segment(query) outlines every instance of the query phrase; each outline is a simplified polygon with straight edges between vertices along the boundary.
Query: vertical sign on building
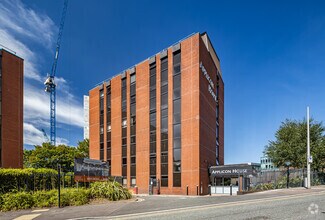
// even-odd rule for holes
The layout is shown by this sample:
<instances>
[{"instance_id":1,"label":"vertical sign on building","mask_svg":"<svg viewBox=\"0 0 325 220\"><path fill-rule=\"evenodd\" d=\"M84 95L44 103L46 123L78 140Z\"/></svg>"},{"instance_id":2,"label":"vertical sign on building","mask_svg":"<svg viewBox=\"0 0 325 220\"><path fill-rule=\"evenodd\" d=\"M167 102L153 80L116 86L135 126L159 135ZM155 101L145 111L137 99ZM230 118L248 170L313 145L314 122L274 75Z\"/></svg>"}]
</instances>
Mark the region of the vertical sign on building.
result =
<instances>
[{"instance_id":1,"label":"vertical sign on building","mask_svg":"<svg viewBox=\"0 0 325 220\"><path fill-rule=\"evenodd\" d=\"M219 104L217 100L216 105L216 165L217 165L221 164L219 162ZM218 77L219 73L217 69L217 79L216 90L215 95L216 93L216 98L218 101L219 89L219 75Z\"/></svg>"}]
</instances>

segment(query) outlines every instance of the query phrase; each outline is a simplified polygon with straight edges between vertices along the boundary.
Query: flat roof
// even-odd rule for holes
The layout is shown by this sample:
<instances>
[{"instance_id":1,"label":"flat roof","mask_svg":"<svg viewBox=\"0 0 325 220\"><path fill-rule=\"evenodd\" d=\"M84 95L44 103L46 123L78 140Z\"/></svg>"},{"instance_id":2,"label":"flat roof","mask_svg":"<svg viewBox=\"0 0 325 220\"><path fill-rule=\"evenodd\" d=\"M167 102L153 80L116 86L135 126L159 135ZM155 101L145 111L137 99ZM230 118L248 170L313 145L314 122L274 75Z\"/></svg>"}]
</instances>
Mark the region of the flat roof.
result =
<instances>
[{"instance_id":1,"label":"flat roof","mask_svg":"<svg viewBox=\"0 0 325 220\"><path fill-rule=\"evenodd\" d=\"M0 51L4 51L20 59L24 60L24 59L16 54L16 52L8 48L7 48L4 46L0 44Z\"/></svg>"},{"instance_id":2,"label":"flat roof","mask_svg":"<svg viewBox=\"0 0 325 220\"><path fill-rule=\"evenodd\" d=\"M146 61L155 56L182 42L183 41L197 34L201 34L200 35L206 47L210 53L213 60L216 66L221 72L219 65L215 59L215 57L217 58L218 62L220 62L219 58L208 36L207 32L199 33L199 32L195 32L185 37L164 49L145 59L130 67L125 69L119 73L102 81L101 82L96 84L93 88L95 88L103 84L120 75L125 73L128 70L133 68L139 64ZM202 38L205 37L206 37L208 42L207 42ZM211 47L212 50L210 50L210 45Z\"/></svg>"}]
</instances>

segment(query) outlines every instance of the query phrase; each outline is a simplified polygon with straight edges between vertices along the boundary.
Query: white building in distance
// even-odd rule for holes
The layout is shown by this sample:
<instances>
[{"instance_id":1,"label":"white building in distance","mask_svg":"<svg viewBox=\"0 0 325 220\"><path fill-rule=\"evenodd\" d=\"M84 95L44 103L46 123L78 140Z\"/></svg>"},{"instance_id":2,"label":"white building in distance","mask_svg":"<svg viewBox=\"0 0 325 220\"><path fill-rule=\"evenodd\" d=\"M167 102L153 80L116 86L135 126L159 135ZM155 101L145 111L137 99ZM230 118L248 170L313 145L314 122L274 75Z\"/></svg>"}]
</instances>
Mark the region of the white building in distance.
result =
<instances>
[{"instance_id":1,"label":"white building in distance","mask_svg":"<svg viewBox=\"0 0 325 220\"><path fill-rule=\"evenodd\" d=\"M84 139L89 139L89 96L84 95L83 103L84 109Z\"/></svg>"}]
</instances>

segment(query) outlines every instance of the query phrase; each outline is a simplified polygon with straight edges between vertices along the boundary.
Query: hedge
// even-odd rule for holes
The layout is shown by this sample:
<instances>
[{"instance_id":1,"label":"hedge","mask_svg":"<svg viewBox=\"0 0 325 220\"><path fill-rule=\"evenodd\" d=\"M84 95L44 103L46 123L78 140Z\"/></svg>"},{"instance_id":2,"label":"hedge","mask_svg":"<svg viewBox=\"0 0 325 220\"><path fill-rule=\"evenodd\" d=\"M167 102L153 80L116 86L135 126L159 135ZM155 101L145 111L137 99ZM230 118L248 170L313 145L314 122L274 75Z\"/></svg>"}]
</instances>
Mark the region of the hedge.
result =
<instances>
[{"instance_id":1,"label":"hedge","mask_svg":"<svg viewBox=\"0 0 325 220\"><path fill-rule=\"evenodd\" d=\"M58 190L51 190L49 191L38 191L34 193L30 192L25 192L7 193L2 195L0 201L0 211L6 211L23 209L48 207L57 206L58 204ZM69 189L63 189L61 192L61 201L60 199L61 206L82 205L89 203L90 197L89 190L83 188L77 189L71 188Z\"/></svg>"},{"instance_id":2,"label":"hedge","mask_svg":"<svg viewBox=\"0 0 325 220\"><path fill-rule=\"evenodd\" d=\"M114 201L124 199L130 199L132 196L128 189L124 188L117 182L96 182L91 184L90 189L80 188L67 188L61 190L61 197L60 202L61 206L83 205L89 203L90 199L103 198ZM51 190L49 191L43 191L27 192L23 191L17 192L12 192L4 194L0 194L0 211L6 211L23 209L49 207L58 206L58 190Z\"/></svg>"},{"instance_id":3,"label":"hedge","mask_svg":"<svg viewBox=\"0 0 325 220\"><path fill-rule=\"evenodd\" d=\"M41 168L36 169L34 168L27 168L25 169L0 169L0 194L6 193L14 191L22 191L41 190L45 190L54 189L57 184L57 175L58 175L57 171L53 169Z\"/></svg>"}]
</instances>

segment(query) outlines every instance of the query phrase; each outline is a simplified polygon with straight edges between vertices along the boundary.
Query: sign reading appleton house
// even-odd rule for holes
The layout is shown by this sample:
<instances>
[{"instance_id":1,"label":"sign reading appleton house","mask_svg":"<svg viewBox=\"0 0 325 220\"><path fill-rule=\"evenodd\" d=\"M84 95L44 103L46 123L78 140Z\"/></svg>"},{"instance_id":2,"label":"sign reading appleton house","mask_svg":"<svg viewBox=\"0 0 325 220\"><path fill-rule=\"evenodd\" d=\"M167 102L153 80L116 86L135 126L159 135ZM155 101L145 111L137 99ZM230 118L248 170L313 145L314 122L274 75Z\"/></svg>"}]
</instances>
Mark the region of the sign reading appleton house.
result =
<instances>
[{"instance_id":1,"label":"sign reading appleton house","mask_svg":"<svg viewBox=\"0 0 325 220\"><path fill-rule=\"evenodd\" d=\"M215 101L216 103L217 101L217 97L214 91L215 91L214 84L210 76L206 70L202 63L202 60L200 63L200 67L203 74L209 83L208 90L211 95Z\"/></svg>"},{"instance_id":2,"label":"sign reading appleton house","mask_svg":"<svg viewBox=\"0 0 325 220\"><path fill-rule=\"evenodd\" d=\"M228 176L228 177L233 176L235 177L239 175L254 175L256 174L256 170L250 165L240 166L236 165L232 166L224 165L226 166L218 166L210 167L210 172L211 176L219 177Z\"/></svg>"},{"instance_id":3,"label":"sign reading appleton house","mask_svg":"<svg viewBox=\"0 0 325 220\"><path fill-rule=\"evenodd\" d=\"M223 170L213 170L211 174L219 175L230 174L246 174L248 172L247 169L227 169Z\"/></svg>"}]
</instances>

